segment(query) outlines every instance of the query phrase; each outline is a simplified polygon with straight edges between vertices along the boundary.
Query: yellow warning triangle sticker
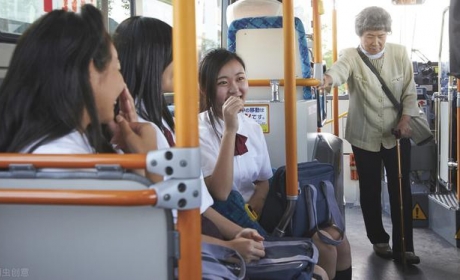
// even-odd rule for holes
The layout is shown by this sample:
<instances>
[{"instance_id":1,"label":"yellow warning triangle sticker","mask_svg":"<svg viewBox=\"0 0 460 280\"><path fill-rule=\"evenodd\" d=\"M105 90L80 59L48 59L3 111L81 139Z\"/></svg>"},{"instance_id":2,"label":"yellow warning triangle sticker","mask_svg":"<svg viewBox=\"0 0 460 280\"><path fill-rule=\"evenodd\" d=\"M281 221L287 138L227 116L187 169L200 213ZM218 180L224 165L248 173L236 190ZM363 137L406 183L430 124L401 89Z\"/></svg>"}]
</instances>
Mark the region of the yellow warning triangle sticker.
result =
<instances>
[{"instance_id":1,"label":"yellow warning triangle sticker","mask_svg":"<svg viewBox=\"0 0 460 280\"><path fill-rule=\"evenodd\" d=\"M412 211L412 214L413 220L426 220L427 218L425 214L422 209L418 203L416 203Z\"/></svg>"},{"instance_id":2,"label":"yellow warning triangle sticker","mask_svg":"<svg viewBox=\"0 0 460 280\"><path fill-rule=\"evenodd\" d=\"M460 227L455 236L455 239L460 240Z\"/></svg>"}]
</instances>

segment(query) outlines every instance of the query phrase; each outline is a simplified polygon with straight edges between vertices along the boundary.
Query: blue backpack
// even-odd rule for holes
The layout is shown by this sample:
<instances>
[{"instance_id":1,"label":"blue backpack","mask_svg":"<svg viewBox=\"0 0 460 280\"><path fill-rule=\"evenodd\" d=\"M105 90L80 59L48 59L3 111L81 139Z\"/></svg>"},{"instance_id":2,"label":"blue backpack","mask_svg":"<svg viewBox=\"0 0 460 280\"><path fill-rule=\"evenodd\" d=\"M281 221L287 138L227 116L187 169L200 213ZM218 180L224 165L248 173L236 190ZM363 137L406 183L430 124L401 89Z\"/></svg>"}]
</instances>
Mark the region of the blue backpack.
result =
<instances>
[{"instance_id":1,"label":"blue backpack","mask_svg":"<svg viewBox=\"0 0 460 280\"><path fill-rule=\"evenodd\" d=\"M345 229L344 220L337 203L334 192L334 188L331 182L334 182L334 170L331 164L314 161L298 163L298 188L299 192L297 201L295 205L294 211L291 216L284 216L288 203L286 192L286 173L285 166L278 168L273 176L272 181L259 222L261 226L269 232L273 233L283 218L287 218L287 227L281 230L288 236L297 237L310 237L317 232L321 240L327 244L336 245L340 244L341 239L337 240L332 239L323 234L318 230L322 227L333 226L343 235Z\"/></svg>"}]
</instances>

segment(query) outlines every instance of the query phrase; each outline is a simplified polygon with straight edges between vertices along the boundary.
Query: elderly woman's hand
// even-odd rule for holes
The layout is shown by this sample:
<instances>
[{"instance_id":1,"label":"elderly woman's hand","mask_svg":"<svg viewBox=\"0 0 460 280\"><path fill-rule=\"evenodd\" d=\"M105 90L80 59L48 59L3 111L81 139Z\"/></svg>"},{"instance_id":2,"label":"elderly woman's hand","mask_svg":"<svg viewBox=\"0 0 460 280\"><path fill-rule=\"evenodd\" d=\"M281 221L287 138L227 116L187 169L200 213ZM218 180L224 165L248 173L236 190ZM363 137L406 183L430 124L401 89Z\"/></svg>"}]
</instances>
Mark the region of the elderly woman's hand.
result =
<instances>
[{"instance_id":1,"label":"elderly woman's hand","mask_svg":"<svg viewBox=\"0 0 460 280\"><path fill-rule=\"evenodd\" d=\"M396 128L396 130L400 132L400 137L403 138L410 138L412 134L412 130L409 124L411 119L411 116L403 115L402 116Z\"/></svg>"},{"instance_id":2,"label":"elderly woman's hand","mask_svg":"<svg viewBox=\"0 0 460 280\"><path fill-rule=\"evenodd\" d=\"M331 87L333 83L332 77L326 74L324 74L322 83L317 87L319 90L323 90L330 93Z\"/></svg>"}]
</instances>

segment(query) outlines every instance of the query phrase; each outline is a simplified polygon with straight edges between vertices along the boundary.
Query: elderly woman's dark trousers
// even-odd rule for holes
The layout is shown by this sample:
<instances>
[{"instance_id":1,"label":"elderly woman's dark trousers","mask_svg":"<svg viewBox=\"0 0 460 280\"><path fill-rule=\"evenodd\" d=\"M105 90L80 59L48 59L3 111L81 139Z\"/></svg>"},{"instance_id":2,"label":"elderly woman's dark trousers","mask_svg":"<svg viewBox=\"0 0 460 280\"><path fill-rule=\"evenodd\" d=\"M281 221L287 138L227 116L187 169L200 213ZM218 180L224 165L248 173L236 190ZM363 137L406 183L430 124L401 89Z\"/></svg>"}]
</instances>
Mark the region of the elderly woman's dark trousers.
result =
<instances>
[{"instance_id":1,"label":"elderly woman's dark trousers","mask_svg":"<svg viewBox=\"0 0 460 280\"><path fill-rule=\"evenodd\" d=\"M402 252L401 233L401 221L399 191L398 163L397 148L386 149L382 146L379 152L371 152L352 146L359 178L360 196L361 207L368 237L372 244L381 243L389 243L390 238L384 228L382 221L381 191L382 177L382 161L386 171L391 213L392 227L392 236L393 252ZM409 139L400 139L401 161L401 167L403 194L404 227L405 231L405 247L406 251L414 251L413 244L412 213L412 200L409 175L410 171L410 161L411 145Z\"/></svg>"}]
</instances>

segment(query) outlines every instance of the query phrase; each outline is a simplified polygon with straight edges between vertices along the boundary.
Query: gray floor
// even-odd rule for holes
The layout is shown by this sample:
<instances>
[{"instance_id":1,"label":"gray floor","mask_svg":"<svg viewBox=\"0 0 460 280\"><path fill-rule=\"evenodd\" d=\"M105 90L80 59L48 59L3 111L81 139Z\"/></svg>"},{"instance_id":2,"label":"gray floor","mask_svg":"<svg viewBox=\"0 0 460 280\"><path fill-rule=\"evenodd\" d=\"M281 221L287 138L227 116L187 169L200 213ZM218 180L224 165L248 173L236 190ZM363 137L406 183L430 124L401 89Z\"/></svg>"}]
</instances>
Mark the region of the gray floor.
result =
<instances>
[{"instance_id":1,"label":"gray floor","mask_svg":"<svg viewBox=\"0 0 460 280\"><path fill-rule=\"evenodd\" d=\"M415 252L421 259L421 264L414 266L409 266L404 270L402 266L391 260L386 260L376 256L373 252L371 243L368 241L365 230L360 207L346 207L346 218L347 234L351 245L353 262L353 279L372 280L378 280L382 279L387 280L411 279L434 280L452 280L450 279L460 280L460 249L453 246L428 228L414 228L414 238ZM386 214L383 219L386 230L391 233L391 218Z\"/></svg>"}]
</instances>

